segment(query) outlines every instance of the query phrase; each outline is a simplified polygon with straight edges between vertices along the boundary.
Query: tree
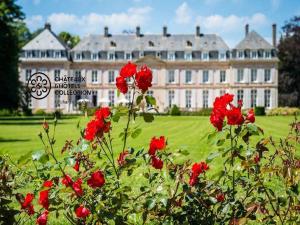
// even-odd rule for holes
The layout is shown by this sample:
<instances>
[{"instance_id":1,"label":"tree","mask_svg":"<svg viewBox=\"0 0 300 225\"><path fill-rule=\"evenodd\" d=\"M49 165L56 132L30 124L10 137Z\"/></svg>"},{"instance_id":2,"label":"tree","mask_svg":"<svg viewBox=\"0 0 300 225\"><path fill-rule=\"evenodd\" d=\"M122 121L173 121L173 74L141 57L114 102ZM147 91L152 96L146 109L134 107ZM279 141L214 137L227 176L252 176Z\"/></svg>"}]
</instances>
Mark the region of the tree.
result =
<instances>
[{"instance_id":1,"label":"tree","mask_svg":"<svg viewBox=\"0 0 300 225\"><path fill-rule=\"evenodd\" d=\"M20 6L16 5L14 0L2 0L0 3L0 109L6 108L9 109L15 109L18 107L19 99L19 89L20 85L18 77L18 56L20 48L19 47L18 33L16 29L18 22L19 21L24 19L24 15L21 10Z\"/></svg>"},{"instance_id":2,"label":"tree","mask_svg":"<svg viewBox=\"0 0 300 225\"><path fill-rule=\"evenodd\" d=\"M73 35L67 32L63 31L59 33L59 38L65 42L70 48L72 48L80 41L80 37L76 35Z\"/></svg>"},{"instance_id":3,"label":"tree","mask_svg":"<svg viewBox=\"0 0 300 225\"><path fill-rule=\"evenodd\" d=\"M300 16L295 16L288 22L282 27L283 33L284 33L280 40L278 47L279 69L279 104L283 106L300 106Z\"/></svg>"}]
</instances>

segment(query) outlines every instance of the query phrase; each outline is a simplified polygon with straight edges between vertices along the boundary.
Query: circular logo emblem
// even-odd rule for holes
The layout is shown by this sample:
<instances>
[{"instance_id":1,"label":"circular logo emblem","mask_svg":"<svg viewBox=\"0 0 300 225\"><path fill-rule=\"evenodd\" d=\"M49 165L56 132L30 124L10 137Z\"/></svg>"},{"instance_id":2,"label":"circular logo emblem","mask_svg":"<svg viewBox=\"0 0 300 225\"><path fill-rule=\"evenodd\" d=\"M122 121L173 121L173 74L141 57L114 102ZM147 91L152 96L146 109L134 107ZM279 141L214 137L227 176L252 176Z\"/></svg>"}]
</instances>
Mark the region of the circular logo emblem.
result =
<instances>
[{"instance_id":1,"label":"circular logo emblem","mask_svg":"<svg viewBox=\"0 0 300 225\"><path fill-rule=\"evenodd\" d=\"M47 97L50 92L51 88L51 83L49 77L45 74L41 72L37 72L33 74L32 74L29 79L27 85L28 89L30 90L30 94L33 98L38 99L42 99L46 97Z\"/></svg>"}]
</instances>

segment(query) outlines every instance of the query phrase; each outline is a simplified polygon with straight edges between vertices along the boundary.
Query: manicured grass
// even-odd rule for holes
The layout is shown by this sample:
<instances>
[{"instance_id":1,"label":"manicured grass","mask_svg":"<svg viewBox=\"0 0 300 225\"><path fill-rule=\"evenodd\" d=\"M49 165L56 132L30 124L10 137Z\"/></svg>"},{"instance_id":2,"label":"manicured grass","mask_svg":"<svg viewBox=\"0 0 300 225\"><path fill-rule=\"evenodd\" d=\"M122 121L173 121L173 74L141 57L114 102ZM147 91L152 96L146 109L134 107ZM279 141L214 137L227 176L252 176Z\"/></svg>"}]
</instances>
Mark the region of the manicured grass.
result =
<instances>
[{"instance_id":1,"label":"manicured grass","mask_svg":"<svg viewBox=\"0 0 300 225\"><path fill-rule=\"evenodd\" d=\"M128 138L128 145L134 147L139 148L143 147L148 148L149 141L152 136L156 136L165 135L168 139L169 151L179 148L187 149L191 154L187 157L195 161L204 160L213 150L213 146L207 145L207 134L215 130L209 122L209 117L183 116L178 117L162 116L156 116L152 123L146 123L139 117L130 127L138 126L142 128L142 133L136 139ZM42 144L38 136L42 129L41 123L43 122L43 118L27 118L15 120L16 119L0 119L0 154L9 154L12 159L16 160L22 155L30 151L42 150ZM75 143L80 135L80 128L84 127L87 122L90 118L78 117L63 119L59 120L56 131L56 151L59 153L66 139L71 140ZM286 136L289 130L289 125L293 120L293 116L279 116L275 117L257 117L257 125L263 128L266 136L272 135L276 139ZM122 118L119 123L113 125L113 135L114 139L113 143L116 151L120 151L122 147L121 139L118 136L125 126L126 118ZM54 127L50 123L50 129ZM76 127L79 123L79 128Z\"/></svg>"}]
</instances>

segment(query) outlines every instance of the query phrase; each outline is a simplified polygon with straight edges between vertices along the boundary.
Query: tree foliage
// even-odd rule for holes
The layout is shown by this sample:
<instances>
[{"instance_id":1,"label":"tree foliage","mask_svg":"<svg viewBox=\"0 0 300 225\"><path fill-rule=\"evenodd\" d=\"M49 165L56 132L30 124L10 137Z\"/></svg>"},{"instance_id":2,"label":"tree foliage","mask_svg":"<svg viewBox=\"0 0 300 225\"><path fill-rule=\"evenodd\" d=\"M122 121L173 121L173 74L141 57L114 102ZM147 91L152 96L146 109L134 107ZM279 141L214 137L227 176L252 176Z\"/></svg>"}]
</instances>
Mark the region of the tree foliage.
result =
<instances>
[{"instance_id":1,"label":"tree foliage","mask_svg":"<svg viewBox=\"0 0 300 225\"><path fill-rule=\"evenodd\" d=\"M282 27L284 34L280 40L278 47L278 56L280 61L279 66L279 104L283 106L300 106L300 16L296 16L293 18Z\"/></svg>"},{"instance_id":2,"label":"tree foliage","mask_svg":"<svg viewBox=\"0 0 300 225\"><path fill-rule=\"evenodd\" d=\"M77 44L79 43L80 39L81 38L77 35L73 35L68 32L63 31L59 33L59 38L65 42L70 48L72 48Z\"/></svg>"}]
</instances>

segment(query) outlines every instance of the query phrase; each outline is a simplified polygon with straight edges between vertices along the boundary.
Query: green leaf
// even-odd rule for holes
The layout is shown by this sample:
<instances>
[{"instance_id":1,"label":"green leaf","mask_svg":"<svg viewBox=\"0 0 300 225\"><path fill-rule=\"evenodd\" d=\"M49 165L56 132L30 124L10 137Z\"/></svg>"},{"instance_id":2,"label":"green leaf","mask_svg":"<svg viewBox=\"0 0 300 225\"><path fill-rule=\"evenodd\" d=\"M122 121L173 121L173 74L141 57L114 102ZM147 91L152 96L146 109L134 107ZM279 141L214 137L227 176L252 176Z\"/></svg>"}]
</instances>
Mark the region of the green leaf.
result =
<instances>
[{"instance_id":1,"label":"green leaf","mask_svg":"<svg viewBox=\"0 0 300 225\"><path fill-rule=\"evenodd\" d=\"M132 133L131 136L134 140L136 138L141 134L142 130L141 128L139 128L135 129Z\"/></svg>"},{"instance_id":2,"label":"green leaf","mask_svg":"<svg viewBox=\"0 0 300 225\"><path fill-rule=\"evenodd\" d=\"M186 149L182 150L180 150L177 152L183 155L186 156L190 154L188 150Z\"/></svg>"},{"instance_id":3,"label":"green leaf","mask_svg":"<svg viewBox=\"0 0 300 225\"><path fill-rule=\"evenodd\" d=\"M208 163L212 161L214 161L212 160L220 155L220 153L219 152L215 152L213 153L212 153L207 157L206 162Z\"/></svg>"},{"instance_id":4,"label":"green leaf","mask_svg":"<svg viewBox=\"0 0 300 225\"><path fill-rule=\"evenodd\" d=\"M118 122L120 119L120 115L121 117L120 113L117 112L113 114L112 118L113 122Z\"/></svg>"},{"instance_id":5,"label":"green leaf","mask_svg":"<svg viewBox=\"0 0 300 225\"><path fill-rule=\"evenodd\" d=\"M155 199L150 198L150 200L149 198L146 202L146 206L148 210L150 210L154 208L156 203Z\"/></svg>"},{"instance_id":6,"label":"green leaf","mask_svg":"<svg viewBox=\"0 0 300 225\"><path fill-rule=\"evenodd\" d=\"M155 104L156 106L156 100L153 96L147 95L145 97L147 103L154 106Z\"/></svg>"},{"instance_id":7,"label":"green leaf","mask_svg":"<svg viewBox=\"0 0 300 225\"><path fill-rule=\"evenodd\" d=\"M167 207L168 201L168 199L164 198L163 198L159 201L166 207Z\"/></svg>"},{"instance_id":8,"label":"green leaf","mask_svg":"<svg viewBox=\"0 0 300 225\"><path fill-rule=\"evenodd\" d=\"M154 119L154 118L153 114L149 113L143 113L143 117L145 122L149 122L148 123L153 121Z\"/></svg>"},{"instance_id":9,"label":"green leaf","mask_svg":"<svg viewBox=\"0 0 300 225\"><path fill-rule=\"evenodd\" d=\"M33 161L37 161L41 163L47 163L45 162L49 161L49 157L48 154L47 154L42 150L43 151L38 151L33 154L32 155L32 159Z\"/></svg>"},{"instance_id":10,"label":"green leaf","mask_svg":"<svg viewBox=\"0 0 300 225\"><path fill-rule=\"evenodd\" d=\"M139 95L141 96L138 96L136 100L136 104L139 105L141 102L143 98L143 95Z\"/></svg>"}]
</instances>

